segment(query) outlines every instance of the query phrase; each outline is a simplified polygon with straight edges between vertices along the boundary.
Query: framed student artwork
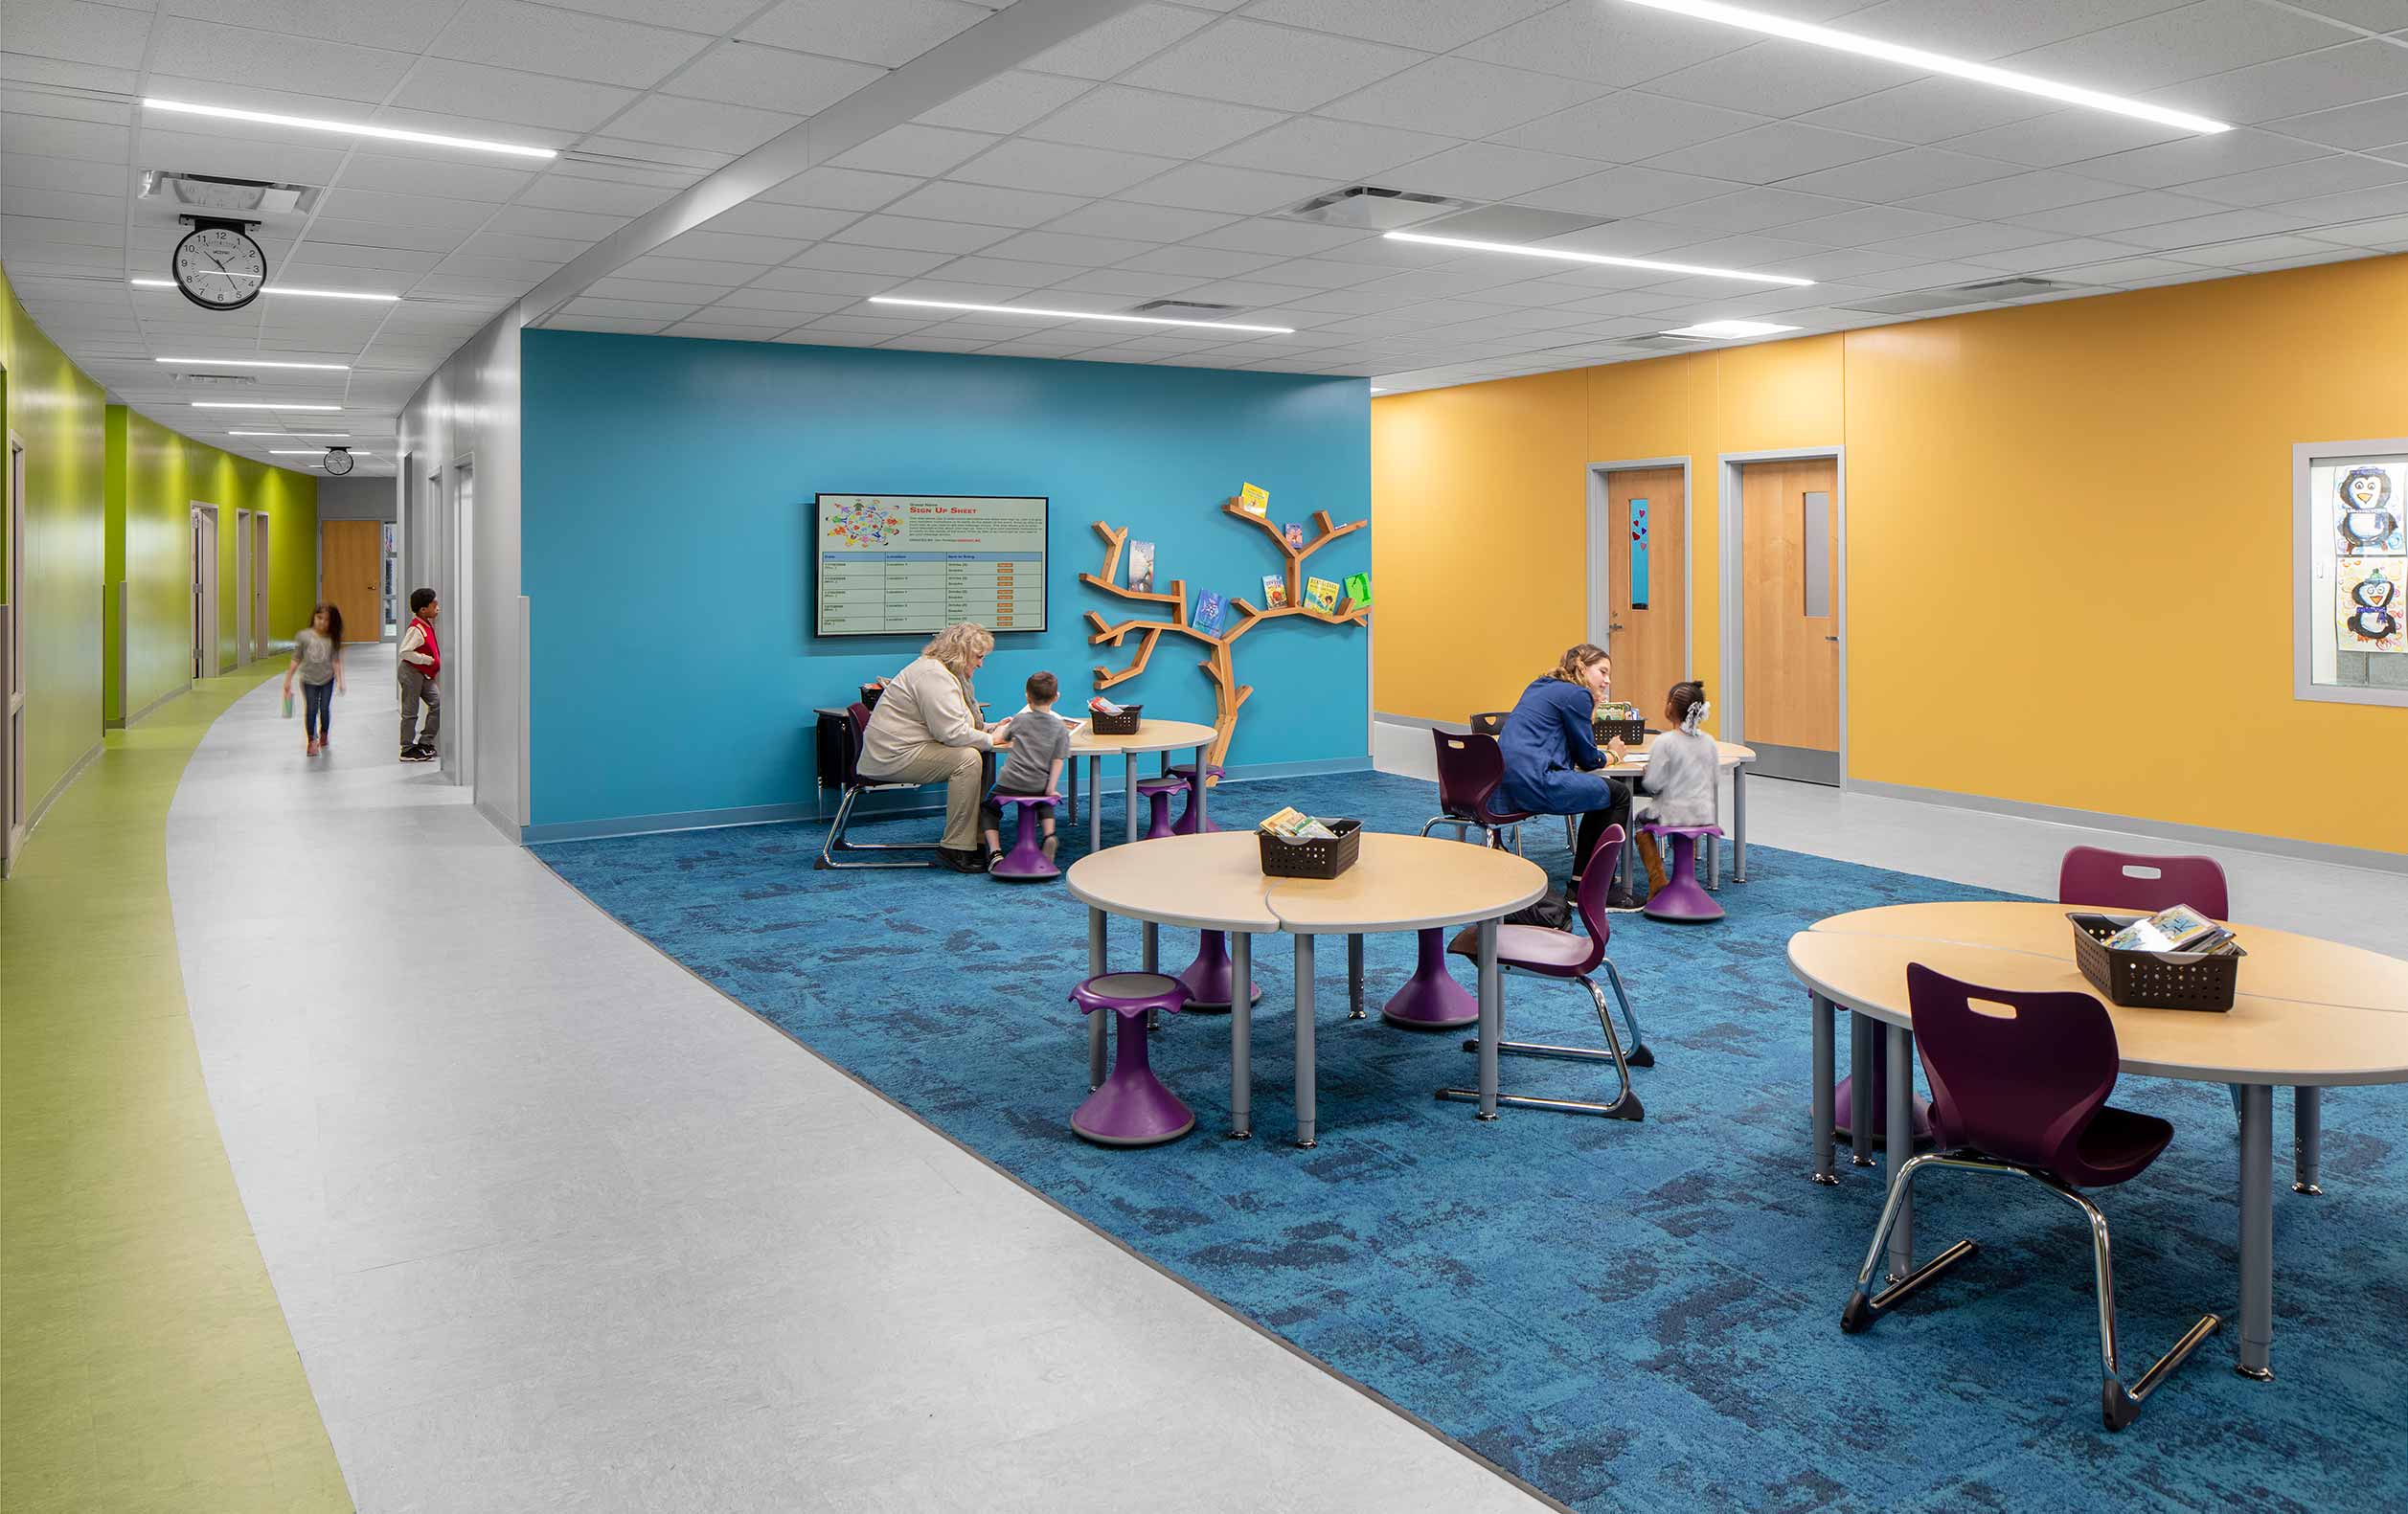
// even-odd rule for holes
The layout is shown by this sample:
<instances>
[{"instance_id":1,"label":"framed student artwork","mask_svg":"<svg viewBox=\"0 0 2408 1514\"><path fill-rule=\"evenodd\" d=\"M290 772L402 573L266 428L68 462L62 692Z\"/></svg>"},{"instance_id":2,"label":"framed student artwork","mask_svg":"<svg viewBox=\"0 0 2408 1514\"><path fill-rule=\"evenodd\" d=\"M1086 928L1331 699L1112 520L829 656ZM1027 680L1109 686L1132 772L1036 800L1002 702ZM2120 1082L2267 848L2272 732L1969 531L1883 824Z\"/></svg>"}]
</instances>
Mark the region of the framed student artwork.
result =
<instances>
[{"instance_id":1,"label":"framed student artwork","mask_svg":"<svg viewBox=\"0 0 2408 1514\"><path fill-rule=\"evenodd\" d=\"M2307 700L2408 706L2408 532L2403 532L2402 508L2408 505L2408 438L2299 445L2294 447L2294 509L2295 697Z\"/></svg>"}]
</instances>

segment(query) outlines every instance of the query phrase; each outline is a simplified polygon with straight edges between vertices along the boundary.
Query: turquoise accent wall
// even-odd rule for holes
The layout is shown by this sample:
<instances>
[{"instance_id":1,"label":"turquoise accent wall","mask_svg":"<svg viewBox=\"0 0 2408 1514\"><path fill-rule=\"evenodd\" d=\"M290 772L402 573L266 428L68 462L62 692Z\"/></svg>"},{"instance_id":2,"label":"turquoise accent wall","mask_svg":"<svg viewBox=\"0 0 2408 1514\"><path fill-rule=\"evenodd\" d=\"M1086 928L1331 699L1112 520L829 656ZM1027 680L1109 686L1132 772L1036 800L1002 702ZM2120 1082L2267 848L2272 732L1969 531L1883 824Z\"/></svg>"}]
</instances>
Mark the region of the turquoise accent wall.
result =
<instances>
[{"instance_id":1,"label":"turquoise accent wall","mask_svg":"<svg viewBox=\"0 0 2408 1514\"><path fill-rule=\"evenodd\" d=\"M1029 672L1054 670L1071 701L1084 703L1097 664L1120 667L1134 652L1088 645L1087 610L1124 620L1138 608L1078 583L1103 563L1097 519L1157 544L1157 579L1261 602L1261 577L1283 564L1261 531L1220 512L1242 482L1269 488L1274 519L1306 521L1319 508L1342 522L1370 516L1369 396L1363 381L1191 369L537 330L524 332L522 581L532 605L531 825L557 826L814 804L812 709L850 702L861 681L898 670L924 638L825 639L813 635L812 500L819 491L1050 496L1048 632L1003 636L977 683L998 714L1017 707ZM1369 764L1368 632L1289 618L1258 627L1236 646L1238 677L1253 687L1227 760L1234 769ZM1211 721L1214 703L1196 642L1165 637L1144 675L1111 691L1165 718ZM1333 581L1370 567L1368 530L1309 559L1307 569Z\"/></svg>"}]
</instances>

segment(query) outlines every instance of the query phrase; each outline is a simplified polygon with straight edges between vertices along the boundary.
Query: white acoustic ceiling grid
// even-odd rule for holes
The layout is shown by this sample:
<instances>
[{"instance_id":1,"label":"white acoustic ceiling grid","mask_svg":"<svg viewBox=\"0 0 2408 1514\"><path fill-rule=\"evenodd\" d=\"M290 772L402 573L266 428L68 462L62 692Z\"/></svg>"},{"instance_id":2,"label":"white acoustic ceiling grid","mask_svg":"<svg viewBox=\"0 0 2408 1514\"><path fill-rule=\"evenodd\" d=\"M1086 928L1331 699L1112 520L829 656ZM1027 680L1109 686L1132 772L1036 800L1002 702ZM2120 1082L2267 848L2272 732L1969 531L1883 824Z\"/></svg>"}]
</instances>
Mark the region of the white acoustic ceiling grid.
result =
<instances>
[{"instance_id":1,"label":"white acoustic ceiling grid","mask_svg":"<svg viewBox=\"0 0 2408 1514\"><path fill-rule=\"evenodd\" d=\"M1863 307L1925 291L2030 274L2071 286L2056 299L2408 250L2408 0L1752 0L1754 9L2233 123L2207 136L1608 0L1137 0L1094 27L693 228L594 271L541 324L578 329L1369 376L1389 391L1655 355L1629 339L1704 322L1745 318L1822 332L1902 318ZM9 0L0 40L0 260L40 325L119 398L172 427L261 457L272 443L196 418L244 414L308 430L309 414L196 412L157 355L267 356L351 364L350 373L253 370L258 382L210 396L337 404L355 442L375 449L426 373L488 319L640 216L1004 9L962 0ZM126 280L162 277L182 227L136 188L148 168L319 187L311 211L262 224L273 284L398 293L390 305L270 295L230 316ZM1281 215L1306 198L1355 183L1602 221L1547 244L1605 255L1809 278L1804 289L1402 243ZM144 110L144 95L557 148L536 161ZM1292 328L1284 337L869 304L875 296L1114 313L1158 298L1235 306L1222 320Z\"/></svg>"}]
</instances>

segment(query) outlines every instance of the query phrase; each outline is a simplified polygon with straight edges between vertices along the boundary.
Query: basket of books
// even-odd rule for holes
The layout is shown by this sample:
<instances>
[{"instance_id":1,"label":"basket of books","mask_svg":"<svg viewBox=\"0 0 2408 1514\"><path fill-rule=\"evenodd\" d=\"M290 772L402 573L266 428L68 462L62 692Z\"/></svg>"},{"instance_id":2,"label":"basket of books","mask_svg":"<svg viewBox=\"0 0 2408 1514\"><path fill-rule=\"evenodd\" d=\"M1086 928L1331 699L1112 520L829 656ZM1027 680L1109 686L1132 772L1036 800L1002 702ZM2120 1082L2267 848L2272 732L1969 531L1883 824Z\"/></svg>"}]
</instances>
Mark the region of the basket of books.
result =
<instances>
[{"instance_id":1,"label":"basket of books","mask_svg":"<svg viewBox=\"0 0 2408 1514\"><path fill-rule=\"evenodd\" d=\"M1333 880L1352 867L1360 855L1361 822L1352 819L1317 820L1288 807L1263 821L1258 829L1261 867L1265 876L1303 879Z\"/></svg>"},{"instance_id":2,"label":"basket of books","mask_svg":"<svg viewBox=\"0 0 2408 1514\"><path fill-rule=\"evenodd\" d=\"M1140 728L1142 704L1123 706L1112 705L1107 701L1098 701L1090 704L1090 730L1098 735L1127 735L1136 734Z\"/></svg>"},{"instance_id":3,"label":"basket of books","mask_svg":"<svg viewBox=\"0 0 2408 1514\"><path fill-rule=\"evenodd\" d=\"M2075 936L2077 960L2085 978L2116 1006L2220 1012L2232 1008L2239 960L2246 955L2231 933L2186 906L2178 906L2147 918L2083 912L2068 913Z\"/></svg>"},{"instance_id":4,"label":"basket of books","mask_svg":"<svg viewBox=\"0 0 2408 1514\"><path fill-rule=\"evenodd\" d=\"M1613 739L1620 739L1627 745L1637 745L1643 743L1647 734L1644 718L1635 707L1624 702L1615 701L1599 704L1593 715L1593 728L1596 740L1601 744Z\"/></svg>"}]
</instances>

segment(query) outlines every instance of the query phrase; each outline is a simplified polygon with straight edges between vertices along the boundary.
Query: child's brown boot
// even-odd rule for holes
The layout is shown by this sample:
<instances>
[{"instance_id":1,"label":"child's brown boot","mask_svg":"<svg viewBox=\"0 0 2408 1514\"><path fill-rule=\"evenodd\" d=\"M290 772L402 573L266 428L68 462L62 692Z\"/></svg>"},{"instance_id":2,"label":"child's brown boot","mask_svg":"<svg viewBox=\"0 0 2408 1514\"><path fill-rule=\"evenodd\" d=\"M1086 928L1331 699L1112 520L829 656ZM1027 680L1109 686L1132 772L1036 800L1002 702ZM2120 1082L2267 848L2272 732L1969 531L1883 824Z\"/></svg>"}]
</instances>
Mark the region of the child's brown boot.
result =
<instances>
[{"instance_id":1,"label":"child's brown boot","mask_svg":"<svg viewBox=\"0 0 2408 1514\"><path fill-rule=\"evenodd\" d=\"M1641 832L1635 840L1643 866L1649 881L1651 892L1661 890L1666 886L1667 876L1656 836L1650 832Z\"/></svg>"}]
</instances>

